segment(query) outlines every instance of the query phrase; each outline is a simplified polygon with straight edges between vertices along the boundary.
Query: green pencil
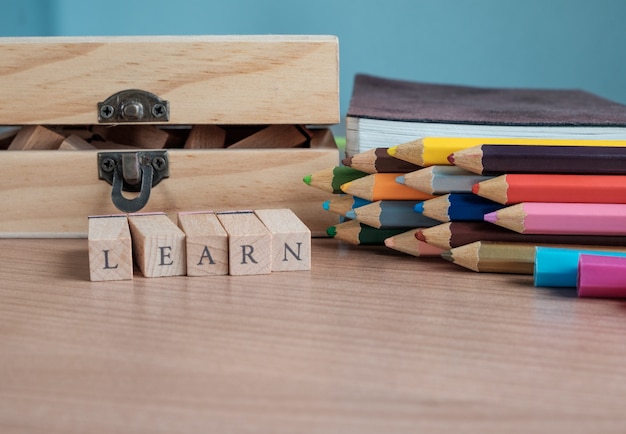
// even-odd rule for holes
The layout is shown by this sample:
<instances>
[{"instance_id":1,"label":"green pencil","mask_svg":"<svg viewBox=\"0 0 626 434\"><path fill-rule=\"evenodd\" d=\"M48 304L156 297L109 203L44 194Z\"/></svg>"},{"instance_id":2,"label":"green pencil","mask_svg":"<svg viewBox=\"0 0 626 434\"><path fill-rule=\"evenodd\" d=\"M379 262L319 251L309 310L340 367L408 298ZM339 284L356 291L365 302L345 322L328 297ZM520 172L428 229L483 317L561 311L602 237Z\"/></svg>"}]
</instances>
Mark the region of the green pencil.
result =
<instances>
[{"instance_id":1,"label":"green pencil","mask_svg":"<svg viewBox=\"0 0 626 434\"><path fill-rule=\"evenodd\" d=\"M354 180L368 175L367 173L345 166L335 166L311 174L304 177L303 180L306 184L330 193L339 194L344 192L340 189L340 185L350 182Z\"/></svg>"},{"instance_id":2,"label":"green pencil","mask_svg":"<svg viewBox=\"0 0 626 434\"><path fill-rule=\"evenodd\" d=\"M351 220L328 228L326 233L330 236L355 245L383 245L385 239L407 231L411 228L379 229L362 224L355 220Z\"/></svg>"}]
</instances>

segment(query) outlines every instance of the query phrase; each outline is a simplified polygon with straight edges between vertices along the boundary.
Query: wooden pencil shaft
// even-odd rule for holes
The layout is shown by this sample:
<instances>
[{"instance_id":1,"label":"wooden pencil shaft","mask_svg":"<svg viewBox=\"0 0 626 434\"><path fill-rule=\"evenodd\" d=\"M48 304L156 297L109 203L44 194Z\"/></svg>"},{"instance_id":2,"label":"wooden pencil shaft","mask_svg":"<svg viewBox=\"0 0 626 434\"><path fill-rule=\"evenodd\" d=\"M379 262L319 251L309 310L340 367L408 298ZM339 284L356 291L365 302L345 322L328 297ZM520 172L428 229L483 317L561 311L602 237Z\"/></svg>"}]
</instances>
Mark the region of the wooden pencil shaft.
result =
<instances>
[{"instance_id":1,"label":"wooden pencil shaft","mask_svg":"<svg viewBox=\"0 0 626 434\"><path fill-rule=\"evenodd\" d=\"M479 241L467 245L454 248L450 251L453 262L477 272L487 272L521 274L533 275L535 250L536 245L531 243L509 243L487 242Z\"/></svg>"}]
</instances>

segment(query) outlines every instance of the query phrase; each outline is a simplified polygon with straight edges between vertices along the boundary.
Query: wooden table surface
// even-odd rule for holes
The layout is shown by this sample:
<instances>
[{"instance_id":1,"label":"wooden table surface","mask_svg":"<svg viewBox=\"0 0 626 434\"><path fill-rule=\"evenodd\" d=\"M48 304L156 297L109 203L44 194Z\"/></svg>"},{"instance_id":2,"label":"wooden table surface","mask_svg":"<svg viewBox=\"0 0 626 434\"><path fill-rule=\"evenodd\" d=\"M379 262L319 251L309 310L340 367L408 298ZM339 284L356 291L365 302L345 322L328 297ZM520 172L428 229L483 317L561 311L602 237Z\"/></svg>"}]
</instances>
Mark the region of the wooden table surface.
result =
<instances>
[{"instance_id":1,"label":"wooden table surface","mask_svg":"<svg viewBox=\"0 0 626 434\"><path fill-rule=\"evenodd\" d=\"M246 432L280 433L515 432L626 432L626 303L621 300L576 299L574 291L533 288L531 276L474 273L437 259L413 258L379 247L349 246L331 239L313 240L312 271L255 276L181 277L147 279L137 275L132 282L88 282L87 241L66 240L0 240L0 433L86 433L115 432L167 433Z\"/></svg>"}]
</instances>

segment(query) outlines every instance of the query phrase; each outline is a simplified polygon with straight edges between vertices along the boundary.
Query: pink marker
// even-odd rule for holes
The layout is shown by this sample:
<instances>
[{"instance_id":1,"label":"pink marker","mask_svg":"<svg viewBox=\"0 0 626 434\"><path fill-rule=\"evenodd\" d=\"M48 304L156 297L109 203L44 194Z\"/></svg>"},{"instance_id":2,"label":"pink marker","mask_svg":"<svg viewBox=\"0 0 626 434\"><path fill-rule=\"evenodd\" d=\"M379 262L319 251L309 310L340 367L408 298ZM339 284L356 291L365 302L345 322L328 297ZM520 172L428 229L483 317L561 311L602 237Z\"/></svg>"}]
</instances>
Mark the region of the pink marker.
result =
<instances>
[{"instance_id":1,"label":"pink marker","mask_svg":"<svg viewBox=\"0 0 626 434\"><path fill-rule=\"evenodd\" d=\"M604 256L589 254L582 254L579 256L577 289L579 297L626 298L626 257L608 256Z\"/></svg>"},{"instance_id":2,"label":"pink marker","mask_svg":"<svg viewBox=\"0 0 626 434\"><path fill-rule=\"evenodd\" d=\"M596 235L626 235L626 204L563 203L554 203L527 202L507 207L485 215L484 220L520 233L530 234Z\"/></svg>"}]
</instances>

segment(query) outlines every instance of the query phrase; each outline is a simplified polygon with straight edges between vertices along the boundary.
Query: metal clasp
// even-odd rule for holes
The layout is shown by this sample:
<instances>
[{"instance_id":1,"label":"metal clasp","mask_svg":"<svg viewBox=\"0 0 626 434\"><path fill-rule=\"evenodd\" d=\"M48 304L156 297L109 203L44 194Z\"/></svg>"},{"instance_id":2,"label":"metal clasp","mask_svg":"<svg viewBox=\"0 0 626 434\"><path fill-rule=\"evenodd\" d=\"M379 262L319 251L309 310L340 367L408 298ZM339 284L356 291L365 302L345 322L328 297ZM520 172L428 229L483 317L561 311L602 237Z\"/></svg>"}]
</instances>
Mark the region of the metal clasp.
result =
<instances>
[{"instance_id":1,"label":"metal clasp","mask_svg":"<svg viewBox=\"0 0 626 434\"><path fill-rule=\"evenodd\" d=\"M131 89L118 92L110 96L102 102L98 102L98 123L131 123L154 122L165 122L169 121L169 105L168 101L163 100L156 95L146 91L135 89Z\"/></svg>"},{"instance_id":2,"label":"metal clasp","mask_svg":"<svg viewBox=\"0 0 626 434\"><path fill-rule=\"evenodd\" d=\"M156 151L114 152L104 152L98 153L98 167L99 179L105 180L112 185L112 202L121 211L130 213L139 211L146 205L149 199L152 187L156 186L162 179L169 177L169 164L167 151L163 150ZM140 192L135 198L129 199L123 196L122 191Z\"/></svg>"}]
</instances>

